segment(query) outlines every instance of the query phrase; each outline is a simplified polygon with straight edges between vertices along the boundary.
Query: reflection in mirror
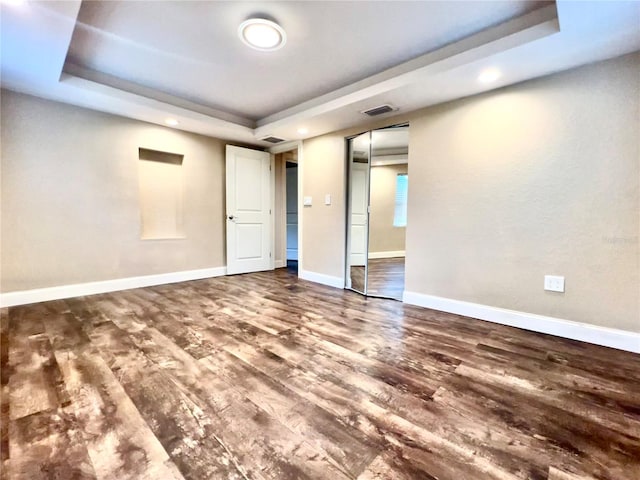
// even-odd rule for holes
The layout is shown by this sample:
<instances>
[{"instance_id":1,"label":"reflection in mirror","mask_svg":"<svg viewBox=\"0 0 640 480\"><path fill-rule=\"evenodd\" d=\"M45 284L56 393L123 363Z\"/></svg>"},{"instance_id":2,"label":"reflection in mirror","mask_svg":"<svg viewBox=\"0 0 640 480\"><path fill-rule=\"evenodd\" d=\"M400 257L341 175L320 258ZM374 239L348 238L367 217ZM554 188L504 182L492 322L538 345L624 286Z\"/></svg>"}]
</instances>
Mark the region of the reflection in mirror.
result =
<instances>
[{"instance_id":1,"label":"reflection in mirror","mask_svg":"<svg viewBox=\"0 0 640 480\"><path fill-rule=\"evenodd\" d=\"M368 226L370 147L370 131L359 136L349 140L349 211L348 218L349 226L347 267L348 274L347 287L362 293L366 294Z\"/></svg>"},{"instance_id":2,"label":"reflection in mirror","mask_svg":"<svg viewBox=\"0 0 640 480\"><path fill-rule=\"evenodd\" d=\"M408 125L378 130L371 132L370 205L368 240L368 259L366 291L368 295L386 297L401 300L404 288L406 219L408 178Z\"/></svg>"}]
</instances>

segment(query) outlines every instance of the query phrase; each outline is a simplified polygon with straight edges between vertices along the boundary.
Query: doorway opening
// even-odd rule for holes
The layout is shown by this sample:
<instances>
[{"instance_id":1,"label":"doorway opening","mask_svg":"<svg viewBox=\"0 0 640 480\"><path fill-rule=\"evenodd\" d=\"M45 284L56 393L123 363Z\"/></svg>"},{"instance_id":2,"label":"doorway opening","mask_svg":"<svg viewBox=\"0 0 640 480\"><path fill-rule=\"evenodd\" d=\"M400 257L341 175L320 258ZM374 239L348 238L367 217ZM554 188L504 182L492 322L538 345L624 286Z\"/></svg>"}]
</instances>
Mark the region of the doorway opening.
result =
<instances>
[{"instance_id":1,"label":"doorway opening","mask_svg":"<svg viewBox=\"0 0 640 480\"><path fill-rule=\"evenodd\" d=\"M286 268L297 275L300 255L299 246L299 219L298 206L299 202L298 185L299 177L298 148L274 154L276 170L276 210L278 214L276 218L277 248L276 268Z\"/></svg>"},{"instance_id":2,"label":"doorway opening","mask_svg":"<svg viewBox=\"0 0 640 480\"><path fill-rule=\"evenodd\" d=\"M286 256L287 268L296 272L298 271L298 166L297 162L290 161L286 161L285 170L286 168Z\"/></svg>"},{"instance_id":3,"label":"doorway opening","mask_svg":"<svg viewBox=\"0 0 640 480\"><path fill-rule=\"evenodd\" d=\"M365 295L402 300L405 274L405 242L407 219L408 169L408 124L370 131L347 139L348 165L348 182L346 276L345 287Z\"/></svg>"}]
</instances>

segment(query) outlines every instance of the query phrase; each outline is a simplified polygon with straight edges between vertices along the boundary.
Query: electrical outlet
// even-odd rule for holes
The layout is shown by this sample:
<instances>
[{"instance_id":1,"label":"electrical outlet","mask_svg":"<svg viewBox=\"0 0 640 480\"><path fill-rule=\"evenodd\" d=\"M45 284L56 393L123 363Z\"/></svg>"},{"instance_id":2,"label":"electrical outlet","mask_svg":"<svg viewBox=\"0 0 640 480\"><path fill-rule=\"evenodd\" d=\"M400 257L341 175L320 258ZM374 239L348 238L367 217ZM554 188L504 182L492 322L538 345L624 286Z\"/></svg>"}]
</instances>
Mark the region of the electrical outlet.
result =
<instances>
[{"instance_id":1,"label":"electrical outlet","mask_svg":"<svg viewBox=\"0 0 640 480\"><path fill-rule=\"evenodd\" d=\"M312 206L312 197L310 196L304 196L303 201L303 205L306 206Z\"/></svg>"},{"instance_id":2,"label":"electrical outlet","mask_svg":"<svg viewBox=\"0 0 640 480\"><path fill-rule=\"evenodd\" d=\"M565 292L565 279L563 276L545 275L544 280L544 289L548 291L561 292Z\"/></svg>"}]
</instances>

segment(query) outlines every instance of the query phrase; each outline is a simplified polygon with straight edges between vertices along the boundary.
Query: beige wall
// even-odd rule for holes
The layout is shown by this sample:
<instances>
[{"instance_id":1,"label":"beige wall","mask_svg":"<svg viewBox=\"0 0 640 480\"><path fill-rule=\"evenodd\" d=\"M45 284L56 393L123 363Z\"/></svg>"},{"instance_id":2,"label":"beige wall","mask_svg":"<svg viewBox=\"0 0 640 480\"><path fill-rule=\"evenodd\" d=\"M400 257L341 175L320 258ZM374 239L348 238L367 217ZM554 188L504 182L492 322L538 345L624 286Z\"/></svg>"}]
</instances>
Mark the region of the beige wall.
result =
<instances>
[{"instance_id":1,"label":"beige wall","mask_svg":"<svg viewBox=\"0 0 640 480\"><path fill-rule=\"evenodd\" d=\"M1 291L6 292L160 273L224 266L224 141L39 99L3 90L1 124L2 143L1 216ZM184 154L183 170L184 192L184 239L158 240L141 240L138 174L138 147Z\"/></svg>"},{"instance_id":2,"label":"beige wall","mask_svg":"<svg viewBox=\"0 0 640 480\"><path fill-rule=\"evenodd\" d=\"M393 223L395 212L396 180L398 174L407 174L407 164L395 165L372 166L370 178L370 200L371 210L369 222L369 252L382 252L405 251L406 227L394 227Z\"/></svg>"},{"instance_id":3,"label":"beige wall","mask_svg":"<svg viewBox=\"0 0 640 480\"><path fill-rule=\"evenodd\" d=\"M337 133L303 141L302 182L303 196L312 196L313 205L305 207L299 213L302 217L302 270L333 276L344 277L345 237L346 232L345 219L345 169L344 138ZM325 194L331 194L332 199L331 206L324 205Z\"/></svg>"},{"instance_id":4,"label":"beige wall","mask_svg":"<svg viewBox=\"0 0 640 480\"><path fill-rule=\"evenodd\" d=\"M388 125L410 119L409 170L410 179L406 252L407 260L406 287L409 291L640 332L640 145L640 54L633 54L421 111L411 115L386 120ZM304 209L304 269L330 275L342 275L344 252L344 201L333 210ZM334 133L304 142L304 191L319 194L331 180L333 185L344 185L344 136L355 131ZM562 294L543 291L542 284L545 273L566 276L566 292Z\"/></svg>"}]
</instances>

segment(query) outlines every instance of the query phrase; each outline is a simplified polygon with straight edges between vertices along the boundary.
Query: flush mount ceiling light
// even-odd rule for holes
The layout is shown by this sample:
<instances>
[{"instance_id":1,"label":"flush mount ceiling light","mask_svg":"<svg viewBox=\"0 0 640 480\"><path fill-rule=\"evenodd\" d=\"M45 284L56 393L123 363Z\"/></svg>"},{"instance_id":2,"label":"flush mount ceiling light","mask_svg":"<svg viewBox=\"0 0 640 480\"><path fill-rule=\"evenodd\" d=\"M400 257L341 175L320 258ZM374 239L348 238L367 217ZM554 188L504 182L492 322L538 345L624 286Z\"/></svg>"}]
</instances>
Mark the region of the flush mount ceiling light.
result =
<instances>
[{"instance_id":1,"label":"flush mount ceiling light","mask_svg":"<svg viewBox=\"0 0 640 480\"><path fill-rule=\"evenodd\" d=\"M498 69L494 68L490 68L481 72L478 78L478 81L485 84L494 82L501 77L501 73Z\"/></svg>"},{"instance_id":2,"label":"flush mount ceiling light","mask_svg":"<svg viewBox=\"0 0 640 480\"><path fill-rule=\"evenodd\" d=\"M252 18L241 23L238 29L238 33L242 41L247 45L252 48L263 51L272 51L281 48L286 42L286 34L280 25L272 21L260 18Z\"/></svg>"},{"instance_id":3,"label":"flush mount ceiling light","mask_svg":"<svg viewBox=\"0 0 640 480\"><path fill-rule=\"evenodd\" d=\"M171 118L167 118L166 120L165 118L165 124L166 124L170 126L176 126L180 123L175 119Z\"/></svg>"},{"instance_id":4,"label":"flush mount ceiling light","mask_svg":"<svg viewBox=\"0 0 640 480\"><path fill-rule=\"evenodd\" d=\"M309 132L307 128L302 127L298 129L298 134L303 135L305 135Z\"/></svg>"}]
</instances>

